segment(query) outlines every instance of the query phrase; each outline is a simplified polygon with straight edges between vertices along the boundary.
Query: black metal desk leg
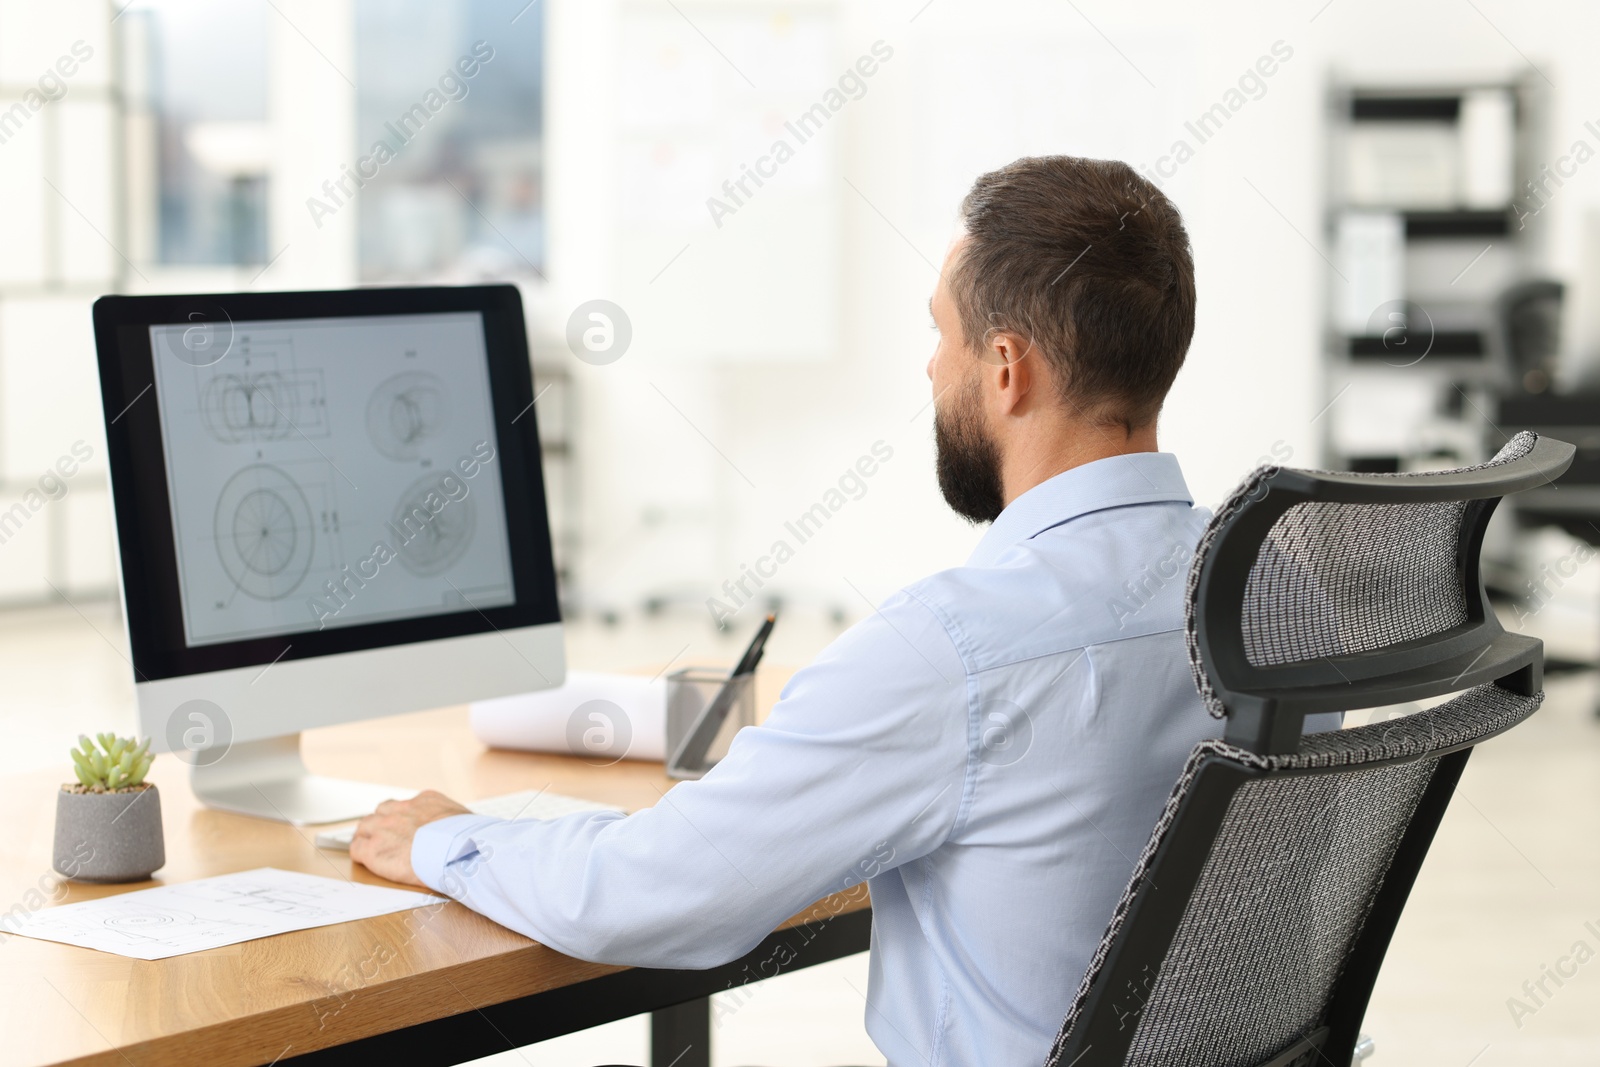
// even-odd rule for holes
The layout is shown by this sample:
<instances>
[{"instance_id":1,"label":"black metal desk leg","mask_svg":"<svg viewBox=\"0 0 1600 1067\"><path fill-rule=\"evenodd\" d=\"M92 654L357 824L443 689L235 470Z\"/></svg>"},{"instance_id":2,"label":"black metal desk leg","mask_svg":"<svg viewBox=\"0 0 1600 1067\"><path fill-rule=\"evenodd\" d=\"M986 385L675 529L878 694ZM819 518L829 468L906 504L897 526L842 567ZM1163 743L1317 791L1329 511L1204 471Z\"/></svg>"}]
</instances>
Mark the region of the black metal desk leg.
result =
<instances>
[{"instance_id":1,"label":"black metal desk leg","mask_svg":"<svg viewBox=\"0 0 1600 1067\"><path fill-rule=\"evenodd\" d=\"M710 998L701 998L651 1013L651 1067L711 1067L710 1040Z\"/></svg>"}]
</instances>

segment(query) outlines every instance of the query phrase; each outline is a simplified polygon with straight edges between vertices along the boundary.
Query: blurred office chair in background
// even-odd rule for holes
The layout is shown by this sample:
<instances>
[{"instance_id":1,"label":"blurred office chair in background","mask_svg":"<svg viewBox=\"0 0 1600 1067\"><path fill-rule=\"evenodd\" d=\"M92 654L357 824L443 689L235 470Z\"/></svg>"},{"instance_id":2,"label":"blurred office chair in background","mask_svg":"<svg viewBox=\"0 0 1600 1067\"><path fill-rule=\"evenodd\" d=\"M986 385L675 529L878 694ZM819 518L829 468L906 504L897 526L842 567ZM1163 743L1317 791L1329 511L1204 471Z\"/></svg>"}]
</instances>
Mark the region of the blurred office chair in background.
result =
<instances>
[{"instance_id":1,"label":"blurred office chair in background","mask_svg":"<svg viewBox=\"0 0 1600 1067\"><path fill-rule=\"evenodd\" d=\"M1498 321L1501 347L1506 361L1511 393L1543 394L1554 384L1561 344L1560 328L1565 287L1562 282L1551 279L1532 279L1513 286L1498 299Z\"/></svg>"}]
</instances>

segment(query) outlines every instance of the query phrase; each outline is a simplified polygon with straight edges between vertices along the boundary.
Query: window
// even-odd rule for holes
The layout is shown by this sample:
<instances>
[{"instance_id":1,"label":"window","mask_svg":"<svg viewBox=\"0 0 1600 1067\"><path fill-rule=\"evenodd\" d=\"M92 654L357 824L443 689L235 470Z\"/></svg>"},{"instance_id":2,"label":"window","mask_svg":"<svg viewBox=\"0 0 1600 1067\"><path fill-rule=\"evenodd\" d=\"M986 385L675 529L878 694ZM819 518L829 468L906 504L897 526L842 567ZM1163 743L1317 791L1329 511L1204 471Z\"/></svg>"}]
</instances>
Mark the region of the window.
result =
<instances>
[{"instance_id":1,"label":"window","mask_svg":"<svg viewBox=\"0 0 1600 1067\"><path fill-rule=\"evenodd\" d=\"M355 138L350 154L367 178L359 192L358 276L364 281L407 281L466 276L532 276L541 271L544 255L543 167L543 5L525 0L346 0L354 28ZM273 205L267 193L273 180L272 43L287 17L264 0L137 0L121 17L131 259L138 262L177 266L253 266L268 262Z\"/></svg>"},{"instance_id":2,"label":"window","mask_svg":"<svg viewBox=\"0 0 1600 1067\"><path fill-rule=\"evenodd\" d=\"M153 232L141 258L169 265L257 264L266 262L270 130L268 124L268 8L264 0L231 0L225 6L201 0L142 0L121 16L124 51L123 90L128 112L130 178L136 183L147 166L150 185L144 205L134 198L131 222L137 230L139 208L154 200Z\"/></svg>"},{"instance_id":3,"label":"window","mask_svg":"<svg viewBox=\"0 0 1600 1067\"><path fill-rule=\"evenodd\" d=\"M542 187L543 109L543 5L523 0L356 0L357 136L361 157L374 159L363 171L378 173L360 192L360 269L363 280L406 280L453 275L517 276L538 273L544 258L544 217Z\"/></svg>"}]
</instances>

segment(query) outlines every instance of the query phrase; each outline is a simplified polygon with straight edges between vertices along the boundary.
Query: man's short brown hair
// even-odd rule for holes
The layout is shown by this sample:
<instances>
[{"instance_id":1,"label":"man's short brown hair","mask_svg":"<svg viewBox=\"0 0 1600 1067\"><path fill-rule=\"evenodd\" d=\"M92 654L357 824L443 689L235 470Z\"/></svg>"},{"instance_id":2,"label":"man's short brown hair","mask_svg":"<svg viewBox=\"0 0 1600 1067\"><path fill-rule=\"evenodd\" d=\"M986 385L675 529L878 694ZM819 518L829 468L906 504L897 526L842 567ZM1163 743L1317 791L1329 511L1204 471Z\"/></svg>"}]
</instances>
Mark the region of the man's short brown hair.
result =
<instances>
[{"instance_id":1,"label":"man's short brown hair","mask_svg":"<svg viewBox=\"0 0 1600 1067\"><path fill-rule=\"evenodd\" d=\"M978 178L960 207L967 242L948 280L968 347L982 346L1001 330L1021 336L1048 359L1064 401L1080 414L1098 421L1123 423L1130 431L1153 422L1184 360L1193 332L1196 296L1190 243L1179 212L1158 189L1123 162L1063 156L1023 158Z\"/></svg>"}]
</instances>

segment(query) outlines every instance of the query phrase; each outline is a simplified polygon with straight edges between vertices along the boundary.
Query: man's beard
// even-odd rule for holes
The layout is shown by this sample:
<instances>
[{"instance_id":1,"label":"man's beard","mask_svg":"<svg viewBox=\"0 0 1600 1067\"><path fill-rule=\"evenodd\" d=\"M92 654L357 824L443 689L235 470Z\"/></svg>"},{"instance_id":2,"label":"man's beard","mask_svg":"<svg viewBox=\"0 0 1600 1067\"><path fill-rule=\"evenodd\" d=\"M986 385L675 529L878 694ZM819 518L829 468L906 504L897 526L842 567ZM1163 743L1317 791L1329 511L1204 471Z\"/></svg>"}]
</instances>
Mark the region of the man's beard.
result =
<instances>
[{"instance_id":1,"label":"man's beard","mask_svg":"<svg viewBox=\"0 0 1600 1067\"><path fill-rule=\"evenodd\" d=\"M974 523L992 523L1005 507L998 449L981 424L979 384L975 376L957 395L954 402L935 410L936 473L941 492L947 504L958 514Z\"/></svg>"}]
</instances>

